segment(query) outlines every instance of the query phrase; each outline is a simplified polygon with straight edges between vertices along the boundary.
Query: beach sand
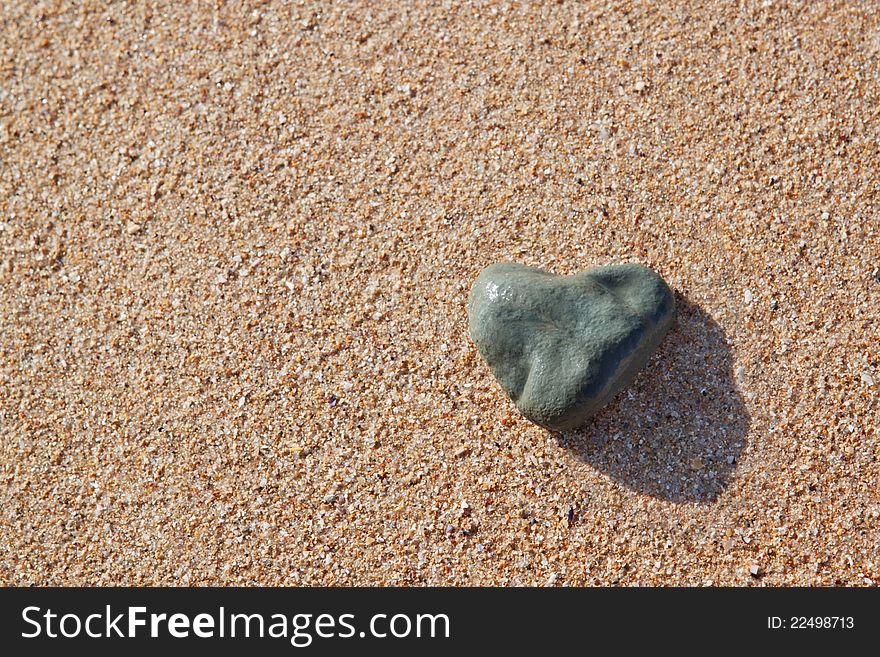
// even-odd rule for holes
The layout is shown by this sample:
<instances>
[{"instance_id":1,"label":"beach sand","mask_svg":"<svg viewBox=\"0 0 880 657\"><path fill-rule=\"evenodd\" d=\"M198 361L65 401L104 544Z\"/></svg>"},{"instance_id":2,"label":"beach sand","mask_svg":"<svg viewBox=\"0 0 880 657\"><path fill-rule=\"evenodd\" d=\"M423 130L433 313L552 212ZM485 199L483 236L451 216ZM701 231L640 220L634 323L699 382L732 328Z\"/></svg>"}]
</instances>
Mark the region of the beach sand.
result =
<instances>
[{"instance_id":1,"label":"beach sand","mask_svg":"<svg viewBox=\"0 0 880 657\"><path fill-rule=\"evenodd\" d=\"M199 2L8 2L0 6L0 582L9 585L427 585L871 585L880 577L880 2L693 2L687 7L631 2ZM483 267L509 260L566 274L603 264L638 261L658 271L676 292L677 324L634 383L583 429L555 436L520 417L467 337L468 289Z\"/></svg>"}]
</instances>

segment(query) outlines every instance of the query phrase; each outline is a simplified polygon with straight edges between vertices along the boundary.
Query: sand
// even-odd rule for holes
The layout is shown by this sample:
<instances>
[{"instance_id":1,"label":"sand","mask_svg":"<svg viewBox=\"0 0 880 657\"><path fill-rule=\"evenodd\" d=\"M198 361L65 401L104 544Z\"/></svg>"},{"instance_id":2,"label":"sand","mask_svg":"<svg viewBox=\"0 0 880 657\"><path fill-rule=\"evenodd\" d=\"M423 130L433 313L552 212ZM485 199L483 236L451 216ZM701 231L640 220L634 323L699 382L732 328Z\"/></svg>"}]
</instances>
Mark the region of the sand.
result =
<instances>
[{"instance_id":1,"label":"sand","mask_svg":"<svg viewBox=\"0 0 880 657\"><path fill-rule=\"evenodd\" d=\"M77 3L10 0L0 6L0 582L10 585L156 584L399 585L872 585L880 580L880 2L600 3L434 2ZM584 429L555 436L520 417L467 338L466 293L482 267L506 259L568 275L594 265L638 261L658 271L677 293L678 322L637 380Z\"/></svg>"}]
</instances>

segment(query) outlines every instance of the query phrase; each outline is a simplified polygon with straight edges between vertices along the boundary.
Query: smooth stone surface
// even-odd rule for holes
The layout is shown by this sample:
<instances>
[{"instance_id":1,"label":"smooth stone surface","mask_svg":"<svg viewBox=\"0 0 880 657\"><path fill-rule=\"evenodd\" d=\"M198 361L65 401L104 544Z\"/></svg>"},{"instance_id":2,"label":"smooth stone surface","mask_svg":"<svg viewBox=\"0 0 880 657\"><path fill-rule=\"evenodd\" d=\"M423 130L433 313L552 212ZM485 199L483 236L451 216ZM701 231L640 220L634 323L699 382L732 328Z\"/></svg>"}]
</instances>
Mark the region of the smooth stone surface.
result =
<instances>
[{"instance_id":1,"label":"smooth stone surface","mask_svg":"<svg viewBox=\"0 0 880 657\"><path fill-rule=\"evenodd\" d=\"M512 263L489 265L478 277L471 291L468 304L470 336L496 378L524 416L538 424L555 431L571 429L583 424L634 378L656 348L672 323L675 303L672 292L659 275L642 265L626 264L592 268L576 275L556 276L543 270Z\"/></svg>"}]
</instances>

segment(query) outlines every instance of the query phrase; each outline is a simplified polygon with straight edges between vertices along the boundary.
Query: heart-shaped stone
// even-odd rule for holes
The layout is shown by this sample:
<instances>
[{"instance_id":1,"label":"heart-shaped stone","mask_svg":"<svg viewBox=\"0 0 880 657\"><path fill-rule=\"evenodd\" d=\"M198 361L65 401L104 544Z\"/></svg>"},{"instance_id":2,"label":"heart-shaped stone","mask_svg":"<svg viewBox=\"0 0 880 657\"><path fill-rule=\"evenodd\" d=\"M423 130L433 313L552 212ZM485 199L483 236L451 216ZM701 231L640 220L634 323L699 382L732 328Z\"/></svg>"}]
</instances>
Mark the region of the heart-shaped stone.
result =
<instances>
[{"instance_id":1,"label":"heart-shaped stone","mask_svg":"<svg viewBox=\"0 0 880 657\"><path fill-rule=\"evenodd\" d=\"M591 417L637 374L663 338L674 318L674 296L659 274L637 263L592 268L576 275L556 276L542 270L513 263L489 265L478 277L471 291L468 304L470 335L494 375L525 417L549 429L559 431L575 428Z\"/></svg>"}]
</instances>

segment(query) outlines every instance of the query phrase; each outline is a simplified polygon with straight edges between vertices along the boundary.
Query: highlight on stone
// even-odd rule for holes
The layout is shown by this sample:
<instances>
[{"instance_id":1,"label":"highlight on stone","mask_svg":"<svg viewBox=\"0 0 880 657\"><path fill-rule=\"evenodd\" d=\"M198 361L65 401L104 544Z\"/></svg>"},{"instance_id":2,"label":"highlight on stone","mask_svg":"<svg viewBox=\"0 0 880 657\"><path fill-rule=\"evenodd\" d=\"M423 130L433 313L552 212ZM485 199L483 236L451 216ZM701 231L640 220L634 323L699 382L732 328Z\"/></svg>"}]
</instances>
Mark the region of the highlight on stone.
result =
<instances>
[{"instance_id":1,"label":"highlight on stone","mask_svg":"<svg viewBox=\"0 0 880 657\"><path fill-rule=\"evenodd\" d=\"M580 427L634 378L656 349L672 323L675 307L673 294L661 277L649 268L635 263L591 268L575 275L557 276L543 270L514 263L502 263L489 266L481 272L471 290L468 305L470 337L497 380L526 418L551 430L561 431Z\"/></svg>"}]
</instances>

